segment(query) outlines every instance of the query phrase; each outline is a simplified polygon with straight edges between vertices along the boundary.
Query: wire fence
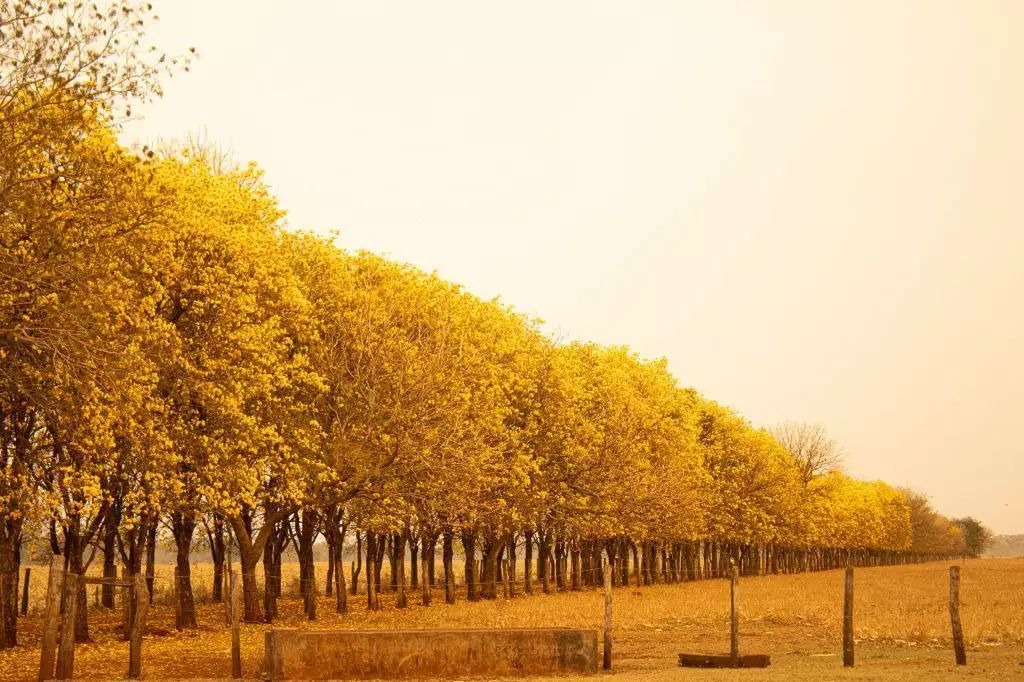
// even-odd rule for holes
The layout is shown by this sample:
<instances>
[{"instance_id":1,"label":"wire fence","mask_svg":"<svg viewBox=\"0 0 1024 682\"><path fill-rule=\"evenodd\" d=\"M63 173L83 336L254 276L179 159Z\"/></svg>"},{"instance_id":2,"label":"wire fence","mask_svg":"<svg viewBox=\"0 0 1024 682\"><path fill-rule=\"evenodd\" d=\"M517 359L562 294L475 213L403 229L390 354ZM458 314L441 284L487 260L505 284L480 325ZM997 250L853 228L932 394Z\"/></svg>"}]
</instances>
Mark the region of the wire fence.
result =
<instances>
[{"instance_id":1,"label":"wire fence","mask_svg":"<svg viewBox=\"0 0 1024 682\"><path fill-rule=\"evenodd\" d=\"M223 603L228 597L229 571L224 566L218 598L211 563L197 563L190 566L190 575L175 575L174 566L160 565L160 570L146 578L152 594L151 602L160 605L173 605L180 591L189 591L195 604ZM471 586L475 596L484 593L502 595L506 589L513 595L545 593L544 580L534 561L530 568L530 580L526 580L526 567L522 559L516 559L506 580L507 566L501 565L499 578L484 581L477 559L476 575L467 583L465 566L461 563L452 569L450 589L466 597ZM728 580L732 574L732 566L679 566L674 570L661 568L639 569L630 561L625 575L620 562L613 567L613 587L636 589L654 585L667 585L709 580ZM325 562L316 562L312 578L302 578L296 563L286 564L290 570L268 572L258 567L255 574L255 585L260 601L265 599L268 585L273 588L273 596L284 599L301 597L308 593L318 596L336 596L337 584L334 575L328 587ZM39 616L45 602L47 566L31 566L14 573L0 573L0 590L16 590L17 616ZM571 561L566 561L560 575L548 567L547 592L577 591L602 586L604 572L609 567L581 566L574 573ZM104 586L93 581L103 576L99 569L86 572L91 584L83 586L89 608L118 608L127 595L127 588L121 585ZM419 572L415 584L411 579L411 563L405 566L404 592L412 598L422 592L426 581L433 598L449 589L441 562L432 583ZM342 585L347 597L366 597L367 573L377 571L376 566L362 563L353 593L353 573L350 565L344 565ZM740 571L740 579L813 573L841 569L836 567L807 570L774 571L755 566L756 570ZM403 585L393 582L390 563L385 561L381 568L375 591L382 596L400 592ZM963 577L969 581L971 572L979 571L1011 575L1024 575L1024 569L984 565L984 559L970 561ZM913 566L916 573L948 575L949 565L954 559L899 566ZM231 569L238 573L241 566L235 561Z\"/></svg>"}]
</instances>

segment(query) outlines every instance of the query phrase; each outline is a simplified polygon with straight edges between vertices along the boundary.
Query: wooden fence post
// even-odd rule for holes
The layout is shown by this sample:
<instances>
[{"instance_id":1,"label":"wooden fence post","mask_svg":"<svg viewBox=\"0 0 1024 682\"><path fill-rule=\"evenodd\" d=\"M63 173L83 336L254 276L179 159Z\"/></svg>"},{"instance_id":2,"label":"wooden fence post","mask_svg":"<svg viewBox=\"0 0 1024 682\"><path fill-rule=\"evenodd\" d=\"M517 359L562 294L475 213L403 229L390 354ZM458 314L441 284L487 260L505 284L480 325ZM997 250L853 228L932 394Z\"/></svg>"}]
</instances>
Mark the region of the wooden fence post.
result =
<instances>
[{"instance_id":1,"label":"wooden fence post","mask_svg":"<svg viewBox=\"0 0 1024 682\"><path fill-rule=\"evenodd\" d=\"M24 573L24 581L22 594L21 611L21 616L27 616L28 609L29 589L31 570L31 568L26 567Z\"/></svg>"},{"instance_id":2,"label":"wooden fence post","mask_svg":"<svg viewBox=\"0 0 1024 682\"><path fill-rule=\"evenodd\" d=\"M854 571L853 567L847 566L845 573L844 601L843 638L843 663L844 667L853 667L855 655L854 646L853 621L853 609Z\"/></svg>"},{"instance_id":3,"label":"wooden fence post","mask_svg":"<svg viewBox=\"0 0 1024 682\"><path fill-rule=\"evenodd\" d=\"M959 609L960 603L959 595L960 577L960 566L952 566L950 569L950 582L949 605L951 621L953 643L957 665L966 665L966 655Z\"/></svg>"},{"instance_id":4,"label":"wooden fence post","mask_svg":"<svg viewBox=\"0 0 1024 682\"><path fill-rule=\"evenodd\" d=\"M232 677L237 679L242 677L242 670L240 648L240 624L239 624L241 605L238 575L236 571L232 571L230 575L230 601L231 623L231 645Z\"/></svg>"},{"instance_id":5,"label":"wooden fence post","mask_svg":"<svg viewBox=\"0 0 1024 682\"><path fill-rule=\"evenodd\" d=\"M739 567L733 562L731 562L730 597L730 611L731 619L730 642L730 659L733 667L739 667L739 640L737 606L737 595Z\"/></svg>"},{"instance_id":6,"label":"wooden fence post","mask_svg":"<svg viewBox=\"0 0 1024 682\"><path fill-rule=\"evenodd\" d=\"M131 624L131 629L129 651L129 662L128 679L139 679L142 674L142 637L145 630L145 620L149 605L149 590L146 576L141 572L134 575L134 583L132 587L132 600L134 604L134 612Z\"/></svg>"},{"instance_id":7,"label":"wooden fence post","mask_svg":"<svg viewBox=\"0 0 1024 682\"><path fill-rule=\"evenodd\" d=\"M603 669L610 670L612 663L612 637L611 633L612 627L612 572L609 564L603 564L603 571L604 595L604 630Z\"/></svg>"},{"instance_id":8,"label":"wooden fence post","mask_svg":"<svg viewBox=\"0 0 1024 682\"><path fill-rule=\"evenodd\" d=\"M46 601L44 609L39 678L39 682L54 679L54 670L56 646L60 614L60 595L63 588L63 558L59 555L54 555L51 561L48 578Z\"/></svg>"},{"instance_id":9,"label":"wooden fence post","mask_svg":"<svg viewBox=\"0 0 1024 682\"><path fill-rule=\"evenodd\" d=\"M64 577L64 612L60 621L60 640L57 658L56 673L56 678L62 680L73 680L74 672L75 623L76 619L80 576L69 571Z\"/></svg>"}]
</instances>

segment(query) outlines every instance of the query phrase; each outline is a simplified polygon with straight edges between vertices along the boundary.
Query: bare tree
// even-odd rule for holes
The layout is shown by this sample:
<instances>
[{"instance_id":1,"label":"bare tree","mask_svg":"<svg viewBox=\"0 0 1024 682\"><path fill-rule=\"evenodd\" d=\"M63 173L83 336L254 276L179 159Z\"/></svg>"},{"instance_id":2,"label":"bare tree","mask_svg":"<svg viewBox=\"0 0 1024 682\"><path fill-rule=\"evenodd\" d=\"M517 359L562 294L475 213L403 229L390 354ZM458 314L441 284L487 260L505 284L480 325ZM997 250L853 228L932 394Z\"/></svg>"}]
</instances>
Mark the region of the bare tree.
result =
<instances>
[{"instance_id":1,"label":"bare tree","mask_svg":"<svg viewBox=\"0 0 1024 682\"><path fill-rule=\"evenodd\" d=\"M791 454L798 466L804 486L807 487L815 479L839 468L842 460L842 450L820 425L800 422L784 422L769 429L777 441Z\"/></svg>"}]
</instances>

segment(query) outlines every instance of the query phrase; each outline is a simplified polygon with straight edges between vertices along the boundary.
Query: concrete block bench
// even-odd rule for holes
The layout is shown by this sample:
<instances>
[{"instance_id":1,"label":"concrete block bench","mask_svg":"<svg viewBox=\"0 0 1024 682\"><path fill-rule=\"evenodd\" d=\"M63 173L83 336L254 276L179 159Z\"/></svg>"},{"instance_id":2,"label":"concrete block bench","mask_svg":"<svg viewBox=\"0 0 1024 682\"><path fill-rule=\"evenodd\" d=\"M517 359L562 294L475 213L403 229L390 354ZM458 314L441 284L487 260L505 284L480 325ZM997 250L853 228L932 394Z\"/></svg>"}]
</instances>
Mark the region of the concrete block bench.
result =
<instances>
[{"instance_id":1,"label":"concrete block bench","mask_svg":"<svg viewBox=\"0 0 1024 682\"><path fill-rule=\"evenodd\" d=\"M294 629L272 629L266 633L266 662L269 680L309 680L439 677L502 676L578 673L596 673L598 668L598 632L594 630L563 628L513 628L505 629L378 630L370 631L318 631Z\"/></svg>"}]
</instances>

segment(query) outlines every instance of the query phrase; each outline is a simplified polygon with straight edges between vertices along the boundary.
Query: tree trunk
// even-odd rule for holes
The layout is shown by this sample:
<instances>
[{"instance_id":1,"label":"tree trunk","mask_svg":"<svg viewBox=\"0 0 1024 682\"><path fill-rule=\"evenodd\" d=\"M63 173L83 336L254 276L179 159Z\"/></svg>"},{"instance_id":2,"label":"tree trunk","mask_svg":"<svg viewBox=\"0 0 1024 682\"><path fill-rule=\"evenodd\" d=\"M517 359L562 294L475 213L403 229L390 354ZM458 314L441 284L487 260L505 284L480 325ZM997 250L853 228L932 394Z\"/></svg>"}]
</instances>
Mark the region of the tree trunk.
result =
<instances>
[{"instance_id":1,"label":"tree trunk","mask_svg":"<svg viewBox=\"0 0 1024 682\"><path fill-rule=\"evenodd\" d=\"M66 563L65 570L80 576L84 574L84 550L91 537L89 533L83 534L78 517L71 517L64 526L65 540L64 554ZM80 581L75 596L76 601L75 618L75 642L90 642L87 612L88 608L87 595L84 582Z\"/></svg>"},{"instance_id":2,"label":"tree trunk","mask_svg":"<svg viewBox=\"0 0 1024 682\"><path fill-rule=\"evenodd\" d=\"M385 556L387 552L387 544L385 536L378 534L376 544L376 552L373 563L373 573L376 592L378 599L382 589L382 570Z\"/></svg>"},{"instance_id":3,"label":"tree trunk","mask_svg":"<svg viewBox=\"0 0 1024 682\"><path fill-rule=\"evenodd\" d=\"M517 568L516 537L516 533L508 535L505 559L507 562L507 576L510 584L514 584L516 580Z\"/></svg>"},{"instance_id":4,"label":"tree trunk","mask_svg":"<svg viewBox=\"0 0 1024 682\"><path fill-rule=\"evenodd\" d=\"M214 518L212 531L207 525L207 531L209 540L213 570L212 600L216 603L223 602L224 566L226 551L226 545L224 537L224 524L222 520Z\"/></svg>"},{"instance_id":5,"label":"tree trunk","mask_svg":"<svg viewBox=\"0 0 1024 682\"><path fill-rule=\"evenodd\" d=\"M351 579L351 588L350 592L354 596L358 594L358 581L362 566L363 556L362 558L363 540L364 533L357 530L355 534L357 543L356 544L356 560Z\"/></svg>"},{"instance_id":6,"label":"tree trunk","mask_svg":"<svg viewBox=\"0 0 1024 682\"><path fill-rule=\"evenodd\" d=\"M479 597L476 578L477 574L475 560L475 544L476 540L475 533L471 531L463 530L462 535L462 539L465 557L465 581L467 593L467 600L472 601L476 601Z\"/></svg>"},{"instance_id":7,"label":"tree trunk","mask_svg":"<svg viewBox=\"0 0 1024 682\"><path fill-rule=\"evenodd\" d=\"M427 578L429 581L429 586L432 588L436 586L435 577L435 560L436 546L438 537L437 533L433 533L430 538L429 543L423 551L423 556L428 559L426 571Z\"/></svg>"},{"instance_id":8,"label":"tree trunk","mask_svg":"<svg viewBox=\"0 0 1024 682\"><path fill-rule=\"evenodd\" d=\"M335 560L335 550L329 539L327 540L328 548L328 564L325 582L325 596L329 597L334 595L333 594Z\"/></svg>"},{"instance_id":9,"label":"tree trunk","mask_svg":"<svg viewBox=\"0 0 1024 682\"><path fill-rule=\"evenodd\" d=\"M408 606L407 591L407 584L405 573L405 550L409 532L407 528L401 533L395 534L392 539L393 545L393 558L392 569L395 572L392 578L392 582L397 592L396 603L396 607L404 609Z\"/></svg>"},{"instance_id":10,"label":"tree trunk","mask_svg":"<svg viewBox=\"0 0 1024 682\"><path fill-rule=\"evenodd\" d=\"M379 583L375 566L378 554L377 547L377 535L371 531L366 531L366 563L367 569L366 573L367 591L367 608L372 611L380 609L379 600L377 594L377 587Z\"/></svg>"},{"instance_id":11,"label":"tree trunk","mask_svg":"<svg viewBox=\"0 0 1024 682\"><path fill-rule=\"evenodd\" d=\"M639 550L637 544L631 542L630 547L632 554L633 571L635 576L635 581L636 587L641 587L641 579L642 581L639 559Z\"/></svg>"},{"instance_id":12,"label":"tree trunk","mask_svg":"<svg viewBox=\"0 0 1024 682\"><path fill-rule=\"evenodd\" d=\"M333 560L335 571L334 575L336 603L336 611L339 613L347 613L347 589L344 571L344 554L343 556L345 538L347 531L347 522L334 536L334 541L330 550Z\"/></svg>"},{"instance_id":13,"label":"tree trunk","mask_svg":"<svg viewBox=\"0 0 1024 682\"><path fill-rule=\"evenodd\" d=\"M304 611L308 620L312 621L316 619L316 595L317 591L314 556L314 544L319 531L320 515L316 510L304 509L295 515L295 536L297 540L300 571L300 589L303 599Z\"/></svg>"},{"instance_id":14,"label":"tree trunk","mask_svg":"<svg viewBox=\"0 0 1024 682\"><path fill-rule=\"evenodd\" d=\"M539 532L538 563L538 578L542 584L542 590L544 594L550 593L550 574L549 570L550 566L550 532L545 530Z\"/></svg>"},{"instance_id":15,"label":"tree trunk","mask_svg":"<svg viewBox=\"0 0 1024 682\"><path fill-rule=\"evenodd\" d=\"M577 591L582 588L581 552L577 543L573 542L569 550L571 561L571 589Z\"/></svg>"},{"instance_id":16,"label":"tree trunk","mask_svg":"<svg viewBox=\"0 0 1024 682\"><path fill-rule=\"evenodd\" d=\"M258 553L251 549L247 551L240 548L239 557L241 566L243 599L243 620L248 623L260 623L265 621L261 608L256 579L256 566L259 560Z\"/></svg>"},{"instance_id":17,"label":"tree trunk","mask_svg":"<svg viewBox=\"0 0 1024 682\"><path fill-rule=\"evenodd\" d=\"M22 519L0 519L0 582L0 631L3 635L0 639L0 650L17 646L18 585L20 566L20 550L22 530Z\"/></svg>"},{"instance_id":18,"label":"tree trunk","mask_svg":"<svg viewBox=\"0 0 1024 682\"><path fill-rule=\"evenodd\" d=\"M565 587L565 578L564 574L565 558L565 542L557 538L555 542L555 581L557 590L564 591Z\"/></svg>"},{"instance_id":19,"label":"tree trunk","mask_svg":"<svg viewBox=\"0 0 1024 682\"><path fill-rule=\"evenodd\" d=\"M105 519L103 531L103 552L104 556L103 571L103 578L113 579L117 578L116 548L117 528L119 522L117 506L112 504ZM113 609L115 605L115 586L104 583L101 588L101 606L106 609Z\"/></svg>"},{"instance_id":20,"label":"tree trunk","mask_svg":"<svg viewBox=\"0 0 1024 682\"><path fill-rule=\"evenodd\" d=\"M445 598L447 604L455 604L455 579L453 571L453 535L451 531L447 529L443 531L443 555L442 559L445 583Z\"/></svg>"},{"instance_id":21,"label":"tree trunk","mask_svg":"<svg viewBox=\"0 0 1024 682\"><path fill-rule=\"evenodd\" d=\"M485 538L482 553L481 596L486 599L497 599L497 585L499 581L499 574L498 563L503 550L507 542L507 536L492 536Z\"/></svg>"},{"instance_id":22,"label":"tree trunk","mask_svg":"<svg viewBox=\"0 0 1024 682\"><path fill-rule=\"evenodd\" d=\"M398 588L398 575L397 566L400 558L404 563L404 556L398 556L397 542L394 535L388 537L387 557L389 564L389 588L391 592L396 592Z\"/></svg>"},{"instance_id":23,"label":"tree trunk","mask_svg":"<svg viewBox=\"0 0 1024 682\"><path fill-rule=\"evenodd\" d=\"M153 605L154 593L155 571L155 557L157 537L157 522L155 518L149 525L148 530L146 550L146 580L148 595L149 605ZM85 586L83 582L82 587L84 591ZM82 608L82 603L78 605ZM86 609L87 607L87 598L86 600Z\"/></svg>"},{"instance_id":24,"label":"tree trunk","mask_svg":"<svg viewBox=\"0 0 1024 682\"><path fill-rule=\"evenodd\" d=\"M532 585L533 581L533 530L527 530L524 534L525 549L524 560L524 590L527 595L533 595L533 589Z\"/></svg>"},{"instance_id":25,"label":"tree trunk","mask_svg":"<svg viewBox=\"0 0 1024 682\"><path fill-rule=\"evenodd\" d=\"M287 543L289 530L286 523L279 523L271 530L263 551L264 593L263 598L264 616L265 622L271 622L278 617L277 599L282 595L282 554Z\"/></svg>"},{"instance_id":26,"label":"tree trunk","mask_svg":"<svg viewBox=\"0 0 1024 682\"><path fill-rule=\"evenodd\" d=\"M421 572L422 576L421 587L421 604L428 607L431 603L431 582L429 578L429 568L428 551L431 547L431 542L427 533L425 532L421 534L420 543L422 550L421 558L422 568Z\"/></svg>"},{"instance_id":27,"label":"tree trunk","mask_svg":"<svg viewBox=\"0 0 1024 682\"><path fill-rule=\"evenodd\" d=\"M190 556L192 539L196 524L195 518L188 514L174 513L171 518L172 522L172 527L176 548L176 561L174 590L179 606L176 612L176 627L180 630L186 629L193 630L197 629L196 615L190 569Z\"/></svg>"},{"instance_id":28,"label":"tree trunk","mask_svg":"<svg viewBox=\"0 0 1024 682\"><path fill-rule=\"evenodd\" d=\"M256 566L268 540L277 523L288 517L289 512L285 510L274 510L266 509L264 513L264 525L257 533L253 534L251 522L251 513L247 512L229 518L239 548L240 562L242 570L243 602L244 621L248 623L260 623L264 620L261 608L255 574Z\"/></svg>"},{"instance_id":29,"label":"tree trunk","mask_svg":"<svg viewBox=\"0 0 1024 682\"><path fill-rule=\"evenodd\" d=\"M420 547L418 538L410 537L409 543L410 559L410 567L411 571L410 578L410 585L412 590L419 590L419 563L418 559L419 545Z\"/></svg>"}]
</instances>

